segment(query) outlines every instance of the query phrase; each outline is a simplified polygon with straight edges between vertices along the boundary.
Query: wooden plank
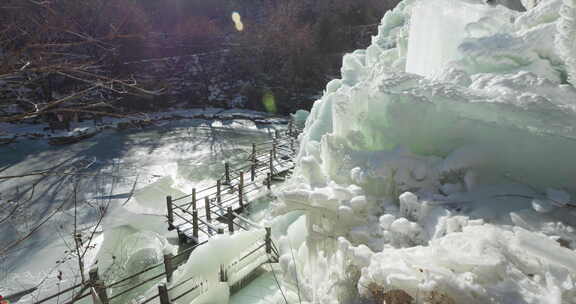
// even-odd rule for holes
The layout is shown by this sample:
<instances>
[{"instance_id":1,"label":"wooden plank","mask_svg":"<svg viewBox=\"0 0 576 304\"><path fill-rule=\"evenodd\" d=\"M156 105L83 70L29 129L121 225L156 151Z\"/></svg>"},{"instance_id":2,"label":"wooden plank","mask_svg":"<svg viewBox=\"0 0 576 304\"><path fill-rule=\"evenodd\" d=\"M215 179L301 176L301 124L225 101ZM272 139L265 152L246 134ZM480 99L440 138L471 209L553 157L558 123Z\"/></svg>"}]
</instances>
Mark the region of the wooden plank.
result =
<instances>
[{"instance_id":1,"label":"wooden plank","mask_svg":"<svg viewBox=\"0 0 576 304\"><path fill-rule=\"evenodd\" d=\"M234 224L233 219L234 221L234 215L232 209L232 207L228 207L227 212L227 221L229 233L232 234L234 233Z\"/></svg>"},{"instance_id":2,"label":"wooden plank","mask_svg":"<svg viewBox=\"0 0 576 304\"><path fill-rule=\"evenodd\" d=\"M216 196L217 203L220 205L221 203L221 181L219 180L217 180L216 189L217 189Z\"/></svg>"},{"instance_id":3,"label":"wooden plank","mask_svg":"<svg viewBox=\"0 0 576 304\"><path fill-rule=\"evenodd\" d=\"M167 281L168 282L170 283L172 280L173 273L174 269L173 264L173 255L171 254L165 254L163 258L164 258L164 264Z\"/></svg>"},{"instance_id":4,"label":"wooden plank","mask_svg":"<svg viewBox=\"0 0 576 304\"><path fill-rule=\"evenodd\" d=\"M91 283L92 286L96 292L102 304L109 304L109 301L105 286L103 281L99 279L98 268L96 267L92 268L89 272L89 276Z\"/></svg>"}]
</instances>

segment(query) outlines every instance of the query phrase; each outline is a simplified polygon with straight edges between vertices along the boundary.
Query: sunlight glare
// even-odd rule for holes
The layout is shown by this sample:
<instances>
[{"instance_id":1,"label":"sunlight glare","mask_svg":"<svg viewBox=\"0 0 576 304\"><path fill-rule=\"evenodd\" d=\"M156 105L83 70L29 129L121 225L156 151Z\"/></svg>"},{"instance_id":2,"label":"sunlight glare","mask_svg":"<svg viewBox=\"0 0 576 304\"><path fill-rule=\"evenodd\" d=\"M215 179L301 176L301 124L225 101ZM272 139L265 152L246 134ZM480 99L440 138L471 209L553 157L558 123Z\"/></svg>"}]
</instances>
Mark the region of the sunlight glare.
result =
<instances>
[{"instance_id":1,"label":"sunlight glare","mask_svg":"<svg viewBox=\"0 0 576 304\"><path fill-rule=\"evenodd\" d=\"M236 30L241 31L243 31L244 27L244 26L241 19L241 15L237 12L233 12L231 16L235 26Z\"/></svg>"}]
</instances>

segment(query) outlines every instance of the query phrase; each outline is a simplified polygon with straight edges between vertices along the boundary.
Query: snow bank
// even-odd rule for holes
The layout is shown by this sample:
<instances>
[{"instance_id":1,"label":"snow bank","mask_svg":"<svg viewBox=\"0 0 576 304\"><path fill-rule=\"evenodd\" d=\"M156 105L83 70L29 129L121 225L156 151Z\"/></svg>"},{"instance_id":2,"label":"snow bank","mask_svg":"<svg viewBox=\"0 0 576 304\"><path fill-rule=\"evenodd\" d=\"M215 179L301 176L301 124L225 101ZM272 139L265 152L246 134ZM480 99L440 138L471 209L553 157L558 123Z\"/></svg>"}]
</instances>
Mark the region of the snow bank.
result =
<instances>
[{"instance_id":1,"label":"snow bank","mask_svg":"<svg viewBox=\"0 0 576 304\"><path fill-rule=\"evenodd\" d=\"M574 241L571 233L576 225L574 202L576 167L573 160L576 150L576 91L571 83L573 52L568 51L576 39L571 33L571 18L576 12L572 1L499 1L516 10L473 0L405 0L383 18L377 34L368 48L344 55L341 78L331 81L307 118L297 159L297 167L290 186L279 194L278 213L305 210L307 238L296 250L296 261L284 254L284 270L290 279L295 271L311 285L304 288L307 300L325 303L379 295L386 297L400 289L418 302L443 299L449 303L576 303L574 291Z\"/></svg>"},{"instance_id":2,"label":"snow bank","mask_svg":"<svg viewBox=\"0 0 576 304\"><path fill-rule=\"evenodd\" d=\"M98 251L96 258L91 263L87 261L87 265L94 264L99 268L100 276L109 284L120 280L130 276L152 266L163 263L163 253L174 251L174 247L168 244L164 237L156 233L150 231L140 230L126 225L110 229L106 229L99 239L95 240L96 248ZM129 284L121 284L113 288L109 292L109 297L121 293L128 289L132 286L144 281L149 278L159 274L164 270L161 266L153 270L137 276L129 280ZM156 282L150 282L123 295L118 298L117 303L126 302L149 289Z\"/></svg>"}]
</instances>

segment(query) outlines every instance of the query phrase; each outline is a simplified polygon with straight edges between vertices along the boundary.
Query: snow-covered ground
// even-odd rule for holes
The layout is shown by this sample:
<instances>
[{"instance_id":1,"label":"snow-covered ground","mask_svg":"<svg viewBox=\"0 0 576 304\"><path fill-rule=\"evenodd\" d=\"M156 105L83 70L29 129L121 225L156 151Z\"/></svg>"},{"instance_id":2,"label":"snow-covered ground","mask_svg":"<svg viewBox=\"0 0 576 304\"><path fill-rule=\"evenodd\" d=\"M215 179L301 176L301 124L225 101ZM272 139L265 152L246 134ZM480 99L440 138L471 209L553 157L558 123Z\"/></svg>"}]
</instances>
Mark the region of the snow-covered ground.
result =
<instances>
[{"instance_id":1,"label":"snow-covered ground","mask_svg":"<svg viewBox=\"0 0 576 304\"><path fill-rule=\"evenodd\" d=\"M369 48L344 55L341 79L332 80L327 86L323 97L314 104L302 136L295 174L275 207L275 214L305 213L279 242L283 252L281 263L285 279L295 284L299 278L302 301L316 303L347 303L357 300L391 301L425 303L576 303L576 143L575 36L576 4L573 0L505 1L511 7L523 6L529 10L521 12L475 0L405 0L385 16Z\"/></svg>"},{"instance_id":2,"label":"snow-covered ground","mask_svg":"<svg viewBox=\"0 0 576 304\"><path fill-rule=\"evenodd\" d=\"M285 119L279 118L274 119L266 113L243 109L201 108L194 109L177 109L161 112L133 114L122 118L118 117L102 117L100 122L95 122L92 120L72 121L70 125L70 130L58 129L51 132L46 123L0 123L0 141L8 141L12 139L18 140L27 139L38 139L77 135L88 132L97 132L107 129L137 128L139 122L146 122L152 125L160 126L165 125L167 120L198 118L215 118L227 120L237 118L244 118L254 120L265 120L269 122L282 121Z\"/></svg>"},{"instance_id":3,"label":"snow-covered ground","mask_svg":"<svg viewBox=\"0 0 576 304\"><path fill-rule=\"evenodd\" d=\"M5 295L37 286L40 290L18 302L26 303L35 298L41 298L80 281L73 237L75 217L78 231L82 238L83 248L89 247L83 259L86 270L97 264L101 274L109 281L124 277L138 269L160 262L164 253L176 251L176 235L168 232L165 216L165 196L170 195L177 197L196 188L211 186L224 170L224 160L233 162L245 159L251 150L251 144L270 139L270 133L277 125L258 125L248 119L214 120L188 119L184 120L168 120L160 126L154 126L141 130L106 130L96 136L72 145L55 147L49 145L44 141L26 140L0 147L2 176L14 176L14 178L0 180L0 242L3 246L0 262L0 294ZM263 114L240 111L212 111L231 115L240 112L253 118L263 117ZM175 113L184 116L191 113ZM40 174L16 177L32 173Z\"/></svg>"}]
</instances>

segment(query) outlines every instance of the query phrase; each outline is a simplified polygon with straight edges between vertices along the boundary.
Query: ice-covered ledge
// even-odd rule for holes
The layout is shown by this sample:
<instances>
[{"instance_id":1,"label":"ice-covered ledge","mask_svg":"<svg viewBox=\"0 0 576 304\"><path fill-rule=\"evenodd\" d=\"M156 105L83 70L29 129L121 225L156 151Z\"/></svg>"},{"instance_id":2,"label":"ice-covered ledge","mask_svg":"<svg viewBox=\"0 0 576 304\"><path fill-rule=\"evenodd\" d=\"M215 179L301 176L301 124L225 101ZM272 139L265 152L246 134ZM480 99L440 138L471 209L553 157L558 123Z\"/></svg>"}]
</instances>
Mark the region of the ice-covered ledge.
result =
<instances>
[{"instance_id":1,"label":"ice-covered ledge","mask_svg":"<svg viewBox=\"0 0 576 304\"><path fill-rule=\"evenodd\" d=\"M576 213L573 206L576 195L576 91L570 81L573 59L570 17L574 15L573 0L521 1L528 11L522 13L472 0L405 0L383 18L378 34L366 50L359 50L343 57L342 78L329 82L322 98L316 102L306 122L292 185L280 194L281 202L277 212L304 211L307 221L298 221L293 231L306 231L304 241L289 244L297 251L295 263L290 256L283 257L283 268L292 275L297 274L305 294L315 303L343 302L356 291L366 297L379 290L385 293L402 290L415 299L444 299L446 303L576 303L576 264Z\"/></svg>"},{"instance_id":2,"label":"ice-covered ledge","mask_svg":"<svg viewBox=\"0 0 576 304\"><path fill-rule=\"evenodd\" d=\"M472 35L481 35L480 31L485 31L479 23L492 23L491 27L497 27L499 21L494 20L493 15L503 12L494 7L478 2L471 2L459 0L439 0L435 1L419 2L413 7L410 20L409 35L406 65L406 72L431 77L440 72L449 62L462 59L464 54L458 50L464 39ZM515 12L505 11L512 17ZM485 19L493 19L488 21Z\"/></svg>"}]
</instances>

